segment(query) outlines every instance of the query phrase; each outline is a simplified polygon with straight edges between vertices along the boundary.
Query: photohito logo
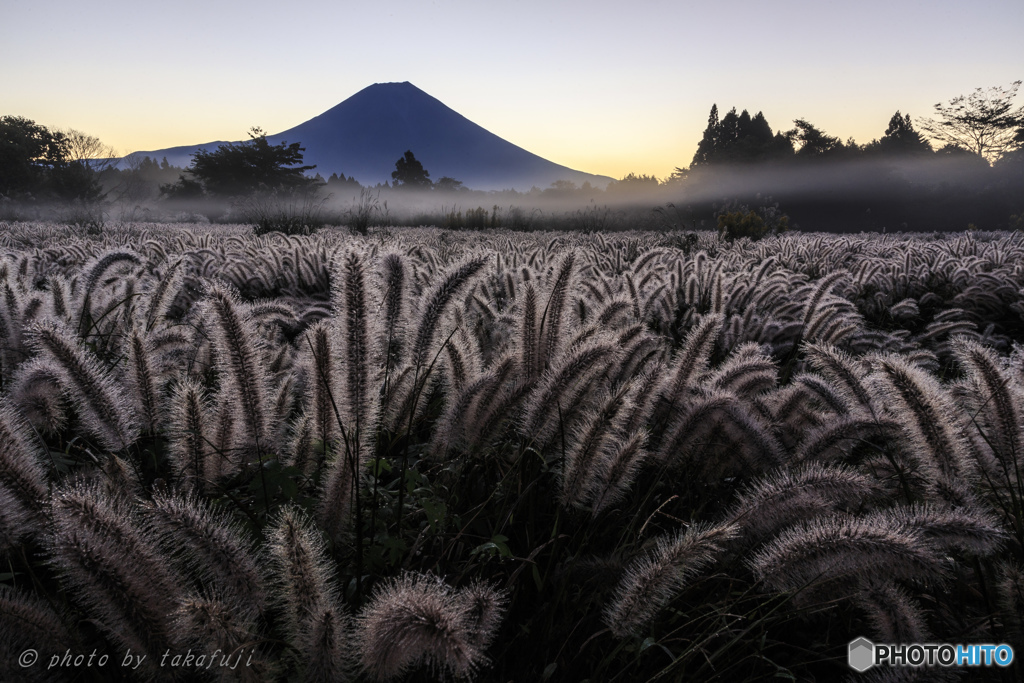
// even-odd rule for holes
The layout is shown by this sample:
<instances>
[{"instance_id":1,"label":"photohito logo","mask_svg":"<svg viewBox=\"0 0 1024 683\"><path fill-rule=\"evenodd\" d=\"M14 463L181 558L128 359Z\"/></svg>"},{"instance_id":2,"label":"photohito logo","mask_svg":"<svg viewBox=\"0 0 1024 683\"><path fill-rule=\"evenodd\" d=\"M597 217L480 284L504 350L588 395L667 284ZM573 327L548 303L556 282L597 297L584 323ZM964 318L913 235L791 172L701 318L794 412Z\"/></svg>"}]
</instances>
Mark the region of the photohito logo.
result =
<instances>
[{"instance_id":1,"label":"photohito logo","mask_svg":"<svg viewBox=\"0 0 1024 683\"><path fill-rule=\"evenodd\" d=\"M1014 654L1012 647L1005 644L996 645L992 644L959 645L947 644L874 644L863 636L850 642L848 648L848 665L858 672L863 672L877 665L902 666L994 666L1007 667L1013 662Z\"/></svg>"}]
</instances>

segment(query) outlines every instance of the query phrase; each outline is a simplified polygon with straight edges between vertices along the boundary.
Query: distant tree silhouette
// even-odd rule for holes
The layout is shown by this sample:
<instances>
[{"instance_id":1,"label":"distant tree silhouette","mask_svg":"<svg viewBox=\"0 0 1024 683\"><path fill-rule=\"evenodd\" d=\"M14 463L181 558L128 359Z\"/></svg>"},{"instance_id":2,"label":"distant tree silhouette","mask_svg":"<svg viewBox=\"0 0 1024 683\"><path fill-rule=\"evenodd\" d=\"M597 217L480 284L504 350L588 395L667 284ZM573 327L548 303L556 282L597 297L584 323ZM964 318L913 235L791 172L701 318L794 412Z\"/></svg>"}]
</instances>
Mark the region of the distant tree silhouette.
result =
<instances>
[{"instance_id":1,"label":"distant tree silhouette","mask_svg":"<svg viewBox=\"0 0 1024 683\"><path fill-rule=\"evenodd\" d=\"M402 158L398 159L395 165L397 169L391 174L395 187L423 188L427 188L431 186L431 182L429 178L429 172L425 170L421 162L416 159L411 150L407 150Z\"/></svg>"},{"instance_id":2,"label":"distant tree silhouette","mask_svg":"<svg viewBox=\"0 0 1024 683\"><path fill-rule=\"evenodd\" d=\"M332 173L326 182L328 189L342 189L346 188L351 189L359 189L363 186L353 177L347 177L343 174Z\"/></svg>"},{"instance_id":3,"label":"distant tree silhouette","mask_svg":"<svg viewBox=\"0 0 1024 683\"><path fill-rule=\"evenodd\" d=\"M947 105L935 104L938 119L924 119L921 127L938 142L957 146L972 152L991 162L1015 148L1018 131L1024 124L1024 107L1013 108L1013 100L1021 84L1019 80L1006 87L977 88L971 95L954 97Z\"/></svg>"},{"instance_id":4,"label":"distant tree silhouette","mask_svg":"<svg viewBox=\"0 0 1024 683\"><path fill-rule=\"evenodd\" d=\"M723 163L747 163L787 157L793 154L792 143L782 134L773 134L770 126L760 111L752 118L746 109L737 115L735 107L719 121L717 105L713 105L709 116L708 125L699 144L691 165L695 167Z\"/></svg>"},{"instance_id":5,"label":"distant tree silhouette","mask_svg":"<svg viewBox=\"0 0 1024 683\"><path fill-rule=\"evenodd\" d=\"M443 176L432 185L435 190L450 192L468 190L464 185L463 182L447 176Z\"/></svg>"},{"instance_id":6,"label":"distant tree silhouette","mask_svg":"<svg viewBox=\"0 0 1024 683\"><path fill-rule=\"evenodd\" d=\"M193 177L189 179L183 174L175 185L161 188L169 197L182 198L195 194L198 184L207 195L218 197L241 197L257 191L284 192L310 187L314 181L304 175L316 166L302 165L304 149L299 143L271 145L267 142L265 133L260 128L254 128L249 132L250 140L242 143L221 145L213 153L201 148L193 155L192 162L185 172Z\"/></svg>"},{"instance_id":7,"label":"distant tree silhouette","mask_svg":"<svg viewBox=\"0 0 1024 683\"><path fill-rule=\"evenodd\" d=\"M883 137L867 145L867 152L893 156L932 154L933 150L931 144L912 126L910 114L903 115L897 110L890 120L887 128Z\"/></svg>"},{"instance_id":8,"label":"distant tree silhouette","mask_svg":"<svg viewBox=\"0 0 1024 683\"><path fill-rule=\"evenodd\" d=\"M692 161L692 166L705 165L711 163L714 159L716 150L721 147L720 137L721 137L720 123L717 104L713 104L709 115L708 124L704 131L696 152Z\"/></svg>"},{"instance_id":9,"label":"distant tree silhouette","mask_svg":"<svg viewBox=\"0 0 1024 683\"><path fill-rule=\"evenodd\" d=\"M796 153L798 157L809 158L831 157L844 150L844 143L837 137L829 136L805 120L798 119L793 122L795 127L786 134L791 140L800 143Z\"/></svg>"},{"instance_id":10,"label":"distant tree silhouette","mask_svg":"<svg viewBox=\"0 0 1024 683\"><path fill-rule=\"evenodd\" d=\"M83 138L90 142L94 141L97 149L103 148L98 139L70 130L74 137L70 139L68 133L51 130L27 118L14 116L0 117L0 195L15 199L50 199L92 201L100 198L101 190L89 157L90 150L78 147Z\"/></svg>"},{"instance_id":11,"label":"distant tree silhouette","mask_svg":"<svg viewBox=\"0 0 1024 683\"><path fill-rule=\"evenodd\" d=\"M660 185L660 181L656 176L643 174L630 173L619 180L609 184L607 191L614 194L627 194L633 192L647 190L656 190Z\"/></svg>"}]
</instances>

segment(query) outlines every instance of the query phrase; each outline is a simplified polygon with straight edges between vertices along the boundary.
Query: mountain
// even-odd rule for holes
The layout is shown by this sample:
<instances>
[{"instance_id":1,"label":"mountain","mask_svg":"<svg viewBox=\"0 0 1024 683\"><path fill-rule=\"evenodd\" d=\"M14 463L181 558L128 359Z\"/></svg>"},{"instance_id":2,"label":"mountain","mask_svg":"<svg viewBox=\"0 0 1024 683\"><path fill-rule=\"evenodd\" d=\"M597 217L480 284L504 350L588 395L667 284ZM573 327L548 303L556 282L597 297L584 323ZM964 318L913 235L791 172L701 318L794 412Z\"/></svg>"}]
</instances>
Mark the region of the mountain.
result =
<instances>
[{"instance_id":1,"label":"mountain","mask_svg":"<svg viewBox=\"0 0 1024 683\"><path fill-rule=\"evenodd\" d=\"M396 161L410 149L435 181L446 175L461 181L469 188L485 190L546 188L557 180L569 180L581 186L584 181L603 188L612 178L581 172L556 164L504 140L464 117L409 82L374 84L360 91L324 113L288 130L266 137L271 144L300 142L305 149L305 164L316 164L315 172L326 178L334 172L353 177L365 186L391 180ZM158 159L166 157L172 165L188 166L193 153L201 147L211 151L226 142L212 142L205 144L134 153Z\"/></svg>"}]
</instances>

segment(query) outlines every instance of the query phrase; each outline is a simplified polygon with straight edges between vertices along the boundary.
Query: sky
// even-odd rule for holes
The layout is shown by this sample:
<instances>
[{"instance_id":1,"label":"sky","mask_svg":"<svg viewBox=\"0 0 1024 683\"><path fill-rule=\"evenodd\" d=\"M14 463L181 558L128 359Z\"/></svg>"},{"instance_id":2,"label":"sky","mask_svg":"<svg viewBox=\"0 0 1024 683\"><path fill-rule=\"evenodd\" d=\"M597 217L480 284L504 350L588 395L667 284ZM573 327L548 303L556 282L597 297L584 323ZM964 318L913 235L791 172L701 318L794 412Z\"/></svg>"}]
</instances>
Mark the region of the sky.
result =
<instances>
[{"instance_id":1,"label":"sky","mask_svg":"<svg viewBox=\"0 0 1024 683\"><path fill-rule=\"evenodd\" d=\"M120 154L221 140L244 140L253 125L275 134L317 116L372 83L408 81L498 136L561 165L617 178L632 172L663 177L690 163L713 103L723 114L733 107L763 112L774 130L788 130L801 117L829 134L863 143L881 136L896 109L916 119L934 114L933 106L979 87L1005 86L1024 77L1024 3L1020 0L865 0L843 3L796 0L665 1L509 2L391 0L387 2L183 0L163 4L137 0L0 0L0 115L20 115L52 128L73 128L100 138Z\"/></svg>"}]
</instances>

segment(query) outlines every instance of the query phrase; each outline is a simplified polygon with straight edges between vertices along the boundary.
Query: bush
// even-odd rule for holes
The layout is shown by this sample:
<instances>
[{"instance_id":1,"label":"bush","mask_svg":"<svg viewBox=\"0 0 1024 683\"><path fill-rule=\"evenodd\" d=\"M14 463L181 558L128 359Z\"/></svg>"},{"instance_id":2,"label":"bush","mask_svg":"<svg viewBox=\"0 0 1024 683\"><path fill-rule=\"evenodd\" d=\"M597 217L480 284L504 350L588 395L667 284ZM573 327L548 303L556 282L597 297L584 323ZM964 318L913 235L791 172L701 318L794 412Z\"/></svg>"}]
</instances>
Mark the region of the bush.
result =
<instances>
[{"instance_id":1,"label":"bush","mask_svg":"<svg viewBox=\"0 0 1024 683\"><path fill-rule=\"evenodd\" d=\"M751 209L745 205L736 205L731 203L715 214L717 221L717 229L722 237L730 241L745 237L755 241L769 235L785 232L789 229L789 218L779 210L777 205L769 205Z\"/></svg>"},{"instance_id":2,"label":"bush","mask_svg":"<svg viewBox=\"0 0 1024 683\"><path fill-rule=\"evenodd\" d=\"M239 207L246 223L254 223L255 234L260 235L275 231L287 234L309 234L327 224L322 210L327 198L318 197L315 190L296 192L254 194L239 202Z\"/></svg>"}]
</instances>

